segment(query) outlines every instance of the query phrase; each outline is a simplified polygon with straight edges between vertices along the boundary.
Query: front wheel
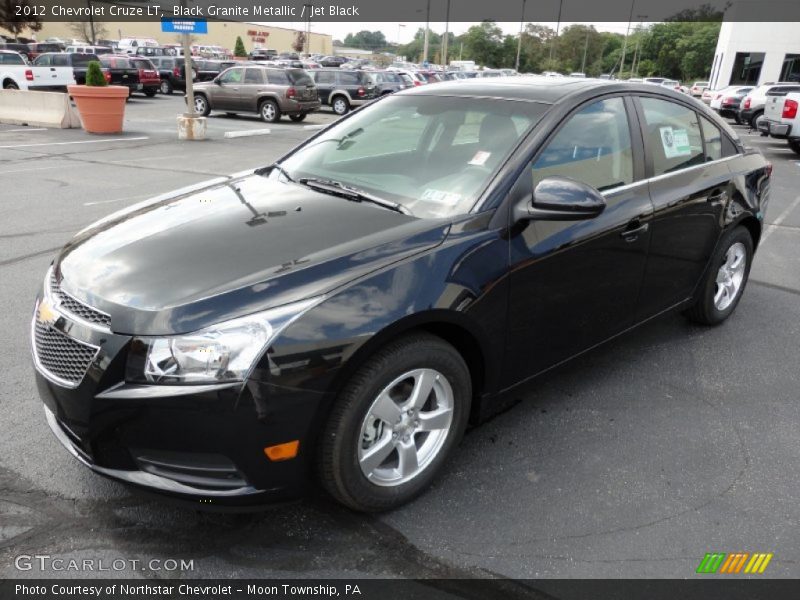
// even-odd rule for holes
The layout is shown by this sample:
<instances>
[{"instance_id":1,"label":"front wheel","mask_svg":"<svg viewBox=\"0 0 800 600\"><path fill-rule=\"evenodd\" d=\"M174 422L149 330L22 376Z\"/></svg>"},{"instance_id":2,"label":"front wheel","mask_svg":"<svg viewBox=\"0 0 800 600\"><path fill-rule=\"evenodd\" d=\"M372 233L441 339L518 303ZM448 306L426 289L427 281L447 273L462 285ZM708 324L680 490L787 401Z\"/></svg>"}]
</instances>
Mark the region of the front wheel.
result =
<instances>
[{"instance_id":1,"label":"front wheel","mask_svg":"<svg viewBox=\"0 0 800 600\"><path fill-rule=\"evenodd\" d=\"M753 241L749 232L745 227L739 226L728 232L721 241L713 257L709 268L700 285L695 302L684 314L691 320L705 325L717 325L729 317L735 309L741 297L747 282L754 252Z\"/></svg>"},{"instance_id":2,"label":"front wheel","mask_svg":"<svg viewBox=\"0 0 800 600\"><path fill-rule=\"evenodd\" d=\"M210 105L208 100L205 96L201 95L194 95L194 102L195 112L201 116L208 116L211 110Z\"/></svg>"},{"instance_id":3,"label":"front wheel","mask_svg":"<svg viewBox=\"0 0 800 600\"><path fill-rule=\"evenodd\" d=\"M336 400L321 438L317 463L319 477L325 489L342 504L359 511L381 511L395 508L411 500L425 489L437 475L461 438L466 427L472 394L470 373L462 357L454 347L436 336L420 332L400 339L381 349L352 376Z\"/></svg>"},{"instance_id":4,"label":"front wheel","mask_svg":"<svg viewBox=\"0 0 800 600\"><path fill-rule=\"evenodd\" d=\"M345 97L341 96L337 96L333 99L332 106L333 110L336 115L342 116L348 113L350 109L350 105L348 101Z\"/></svg>"},{"instance_id":5,"label":"front wheel","mask_svg":"<svg viewBox=\"0 0 800 600\"><path fill-rule=\"evenodd\" d=\"M166 80L162 80L160 86L160 92L165 95L171 95L173 92L173 87L170 81Z\"/></svg>"},{"instance_id":6,"label":"front wheel","mask_svg":"<svg viewBox=\"0 0 800 600\"><path fill-rule=\"evenodd\" d=\"M259 113L263 121L269 123L273 123L279 120L281 115L280 110L276 102L272 100L264 100L260 106Z\"/></svg>"},{"instance_id":7,"label":"front wheel","mask_svg":"<svg viewBox=\"0 0 800 600\"><path fill-rule=\"evenodd\" d=\"M789 141L788 139L788 144L791 150L797 154L800 155L800 139L793 139L795 140L790 139Z\"/></svg>"}]
</instances>

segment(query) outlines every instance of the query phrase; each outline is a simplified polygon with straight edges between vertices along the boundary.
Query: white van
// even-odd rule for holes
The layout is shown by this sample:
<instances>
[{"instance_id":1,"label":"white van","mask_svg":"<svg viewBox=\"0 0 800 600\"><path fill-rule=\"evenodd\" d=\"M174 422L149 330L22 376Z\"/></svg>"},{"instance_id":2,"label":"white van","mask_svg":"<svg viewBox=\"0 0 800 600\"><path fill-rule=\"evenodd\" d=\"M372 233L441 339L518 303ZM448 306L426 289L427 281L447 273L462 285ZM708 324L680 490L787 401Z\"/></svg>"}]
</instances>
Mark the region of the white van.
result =
<instances>
[{"instance_id":1,"label":"white van","mask_svg":"<svg viewBox=\"0 0 800 600\"><path fill-rule=\"evenodd\" d=\"M157 47L159 46L158 42L154 39L150 38L121 38L118 45L119 52L123 54L135 54L138 47L146 46Z\"/></svg>"}]
</instances>

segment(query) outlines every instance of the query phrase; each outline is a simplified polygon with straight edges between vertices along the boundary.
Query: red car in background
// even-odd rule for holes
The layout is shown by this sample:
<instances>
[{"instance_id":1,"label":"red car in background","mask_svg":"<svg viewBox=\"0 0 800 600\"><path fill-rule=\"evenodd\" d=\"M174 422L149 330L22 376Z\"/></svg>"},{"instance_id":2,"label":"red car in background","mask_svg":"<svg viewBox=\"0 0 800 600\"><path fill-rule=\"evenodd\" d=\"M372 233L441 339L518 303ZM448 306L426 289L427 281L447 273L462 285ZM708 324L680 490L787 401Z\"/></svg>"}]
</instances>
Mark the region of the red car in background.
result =
<instances>
[{"instance_id":1,"label":"red car in background","mask_svg":"<svg viewBox=\"0 0 800 600\"><path fill-rule=\"evenodd\" d=\"M135 92L151 97L155 96L161 85L161 78L158 71L150 60L142 57L126 55L101 55L99 59L102 65L110 73L112 85L122 85L128 87L131 95Z\"/></svg>"}]
</instances>

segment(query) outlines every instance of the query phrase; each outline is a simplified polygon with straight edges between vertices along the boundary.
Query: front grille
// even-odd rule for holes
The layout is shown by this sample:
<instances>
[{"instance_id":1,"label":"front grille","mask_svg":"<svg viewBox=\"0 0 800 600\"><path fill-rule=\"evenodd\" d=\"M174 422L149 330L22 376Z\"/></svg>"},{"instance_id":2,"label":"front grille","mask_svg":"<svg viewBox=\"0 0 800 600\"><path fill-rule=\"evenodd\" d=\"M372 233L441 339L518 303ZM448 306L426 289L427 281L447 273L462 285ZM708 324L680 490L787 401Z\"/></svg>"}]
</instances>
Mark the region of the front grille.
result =
<instances>
[{"instance_id":1,"label":"front grille","mask_svg":"<svg viewBox=\"0 0 800 600\"><path fill-rule=\"evenodd\" d=\"M65 311L86 322L110 328L110 316L107 314L90 307L82 303L61 290L54 273L51 270L50 281L50 292L53 298L61 307Z\"/></svg>"},{"instance_id":2,"label":"front grille","mask_svg":"<svg viewBox=\"0 0 800 600\"><path fill-rule=\"evenodd\" d=\"M92 361L98 352L98 348L75 340L45 324L37 319L34 328L34 340L36 359L40 367L48 373L67 383L76 386L81 382Z\"/></svg>"}]
</instances>

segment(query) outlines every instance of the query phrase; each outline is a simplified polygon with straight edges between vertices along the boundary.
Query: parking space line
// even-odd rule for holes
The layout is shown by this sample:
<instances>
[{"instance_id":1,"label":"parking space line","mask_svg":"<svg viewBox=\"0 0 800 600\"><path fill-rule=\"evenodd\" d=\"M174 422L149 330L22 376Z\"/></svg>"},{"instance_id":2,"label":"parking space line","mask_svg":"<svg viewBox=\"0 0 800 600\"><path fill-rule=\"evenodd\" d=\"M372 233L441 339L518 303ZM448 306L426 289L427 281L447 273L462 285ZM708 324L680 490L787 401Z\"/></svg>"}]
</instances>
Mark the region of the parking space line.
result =
<instances>
[{"instance_id":1,"label":"parking space line","mask_svg":"<svg viewBox=\"0 0 800 600\"><path fill-rule=\"evenodd\" d=\"M251 130L233 131L225 132L224 137L229 139L234 138L256 136L270 134L272 129L254 129L256 130Z\"/></svg>"},{"instance_id":2,"label":"parking space line","mask_svg":"<svg viewBox=\"0 0 800 600\"><path fill-rule=\"evenodd\" d=\"M772 223L767 226L761 238L761 243L764 243L768 238L800 204L800 196L798 196Z\"/></svg>"},{"instance_id":3,"label":"parking space line","mask_svg":"<svg viewBox=\"0 0 800 600\"><path fill-rule=\"evenodd\" d=\"M0 133L26 132L35 131L47 131L47 128L17 128L19 129L14 129L4 130L0 131Z\"/></svg>"},{"instance_id":4,"label":"parking space line","mask_svg":"<svg viewBox=\"0 0 800 600\"><path fill-rule=\"evenodd\" d=\"M29 147L50 146L102 143L113 142L149 140L149 137L145 136L140 137L122 138L117 138L94 140L86 140L66 142L56 142L31 144L11 145L6 145L0 146L0 149L9 149Z\"/></svg>"}]
</instances>

